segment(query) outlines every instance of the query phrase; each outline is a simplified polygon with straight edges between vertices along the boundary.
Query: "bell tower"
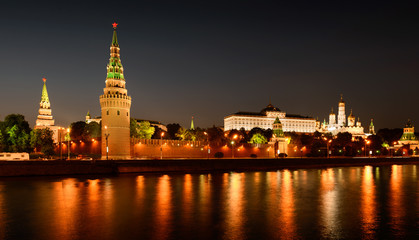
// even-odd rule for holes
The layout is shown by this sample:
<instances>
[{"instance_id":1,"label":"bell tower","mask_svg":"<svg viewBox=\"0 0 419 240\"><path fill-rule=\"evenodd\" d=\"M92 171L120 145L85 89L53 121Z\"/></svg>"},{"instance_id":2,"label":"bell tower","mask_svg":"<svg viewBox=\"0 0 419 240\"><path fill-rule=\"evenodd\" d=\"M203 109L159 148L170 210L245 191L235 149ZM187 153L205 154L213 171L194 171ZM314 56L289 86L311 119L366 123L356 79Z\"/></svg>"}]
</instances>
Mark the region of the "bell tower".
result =
<instances>
[{"instance_id":1,"label":"bell tower","mask_svg":"<svg viewBox=\"0 0 419 240\"><path fill-rule=\"evenodd\" d=\"M102 120L102 159L116 160L119 159L130 159L130 117L131 97L127 95L126 82L124 76L124 69L121 63L120 56L120 50L116 34L117 23L113 23L113 33L112 42L110 48L110 57L109 62L107 65L107 75L105 83L104 94L100 96L100 100Z\"/></svg>"}]
</instances>

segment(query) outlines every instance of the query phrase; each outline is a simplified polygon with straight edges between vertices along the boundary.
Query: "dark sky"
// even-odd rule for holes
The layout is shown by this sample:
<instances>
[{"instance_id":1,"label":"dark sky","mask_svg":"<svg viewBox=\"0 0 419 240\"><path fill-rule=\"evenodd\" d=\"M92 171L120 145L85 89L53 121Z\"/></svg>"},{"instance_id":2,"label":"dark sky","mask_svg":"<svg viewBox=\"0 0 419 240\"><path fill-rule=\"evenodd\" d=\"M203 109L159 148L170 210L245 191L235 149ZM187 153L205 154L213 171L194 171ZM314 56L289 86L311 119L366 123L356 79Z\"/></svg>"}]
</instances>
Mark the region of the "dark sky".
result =
<instances>
[{"instance_id":1,"label":"dark sky","mask_svg":"<svg viewBox=\"0 0 419 240\"><path fill-rule=\"evenodd\" d=\"M238 111L259 111L268 104L271 97L272 104L289 113L326 118L332 106L336 109L341 92L347 104L347 116L352 107L355 116L359 116L365 127L373 117L377 128L402 127L408 118L419 126L419 25L418 6L400 2L380 2L372 3L348 1L276 1L282 4L264 1L166 1L152 0L127 3L119 1L88 3L84 1L57 1L53 3L9 1L1 6L2 44L0 103L0 119L11 113L22 113L33 127L36 118L42 89L42 78L46 76L49 95L56 124L64 126L84 118L88 110L95 116L100 115L99 97L103 92L112 33L111 22L118 21L118 35L128 92L132 99L131 113L133 117L189 126L191 115L195 118L195 126L204 127L223 124L223 117Z\"/></svg>"}]
</instances>

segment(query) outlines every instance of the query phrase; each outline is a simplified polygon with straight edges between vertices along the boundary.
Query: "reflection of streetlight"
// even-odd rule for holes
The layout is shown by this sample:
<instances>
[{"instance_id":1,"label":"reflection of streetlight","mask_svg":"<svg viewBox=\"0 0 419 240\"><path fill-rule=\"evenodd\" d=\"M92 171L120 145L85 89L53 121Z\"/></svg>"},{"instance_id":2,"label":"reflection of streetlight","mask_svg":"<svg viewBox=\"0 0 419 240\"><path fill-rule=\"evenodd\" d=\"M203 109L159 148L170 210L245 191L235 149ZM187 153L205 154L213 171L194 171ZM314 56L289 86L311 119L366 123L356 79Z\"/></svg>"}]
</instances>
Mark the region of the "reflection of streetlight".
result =
<instances>
[{"instance_id":1,"label":"reflection of streetlight","mask_svg":"<svg viewBox=\"0 0 419 240\"><path fill-rule=\"evenodd\" d=\"M111 134L107 133L107 126L105 126L105 132L104 136L105 134L106 146L106 160L108 160L109 151L108 142L108 138L110 135Z\"/></svg>"},{"instance_id":2,"label":"reflection of streetlight","mask_svg":"<svg viewBox=\"0 0 419 240\"><path fill-rule=\"evenodd\" d=\"M68 146L67 144L68 152L68 160L70 160L70 128L67 128L68 140Z\"/></svg>"},{"instance_id":3,"label":"reflection of streetlight","mask_svg":"<svg viewBox=\"0 0 419 240\"><path fill-rule=\"evenodd\" d=\"M161 137L160 141L161 139L160 143L161 149L160 147L161 152L161 156L160 159L162 159L162 137L164 136L164 132L161 133Z\"/></svg>"},{"instance_id":4,"label":"reflection of streetlight","mask_svg":"<svg viewBox=\"0 0 419 240\"><path fill-rule=\"evenodd\" d=\"M209 141L209 137L207 132L204 132L205 136L206 134L207 140L207 159L209 159L210 150Z\"/></svg>"}]
</instances>

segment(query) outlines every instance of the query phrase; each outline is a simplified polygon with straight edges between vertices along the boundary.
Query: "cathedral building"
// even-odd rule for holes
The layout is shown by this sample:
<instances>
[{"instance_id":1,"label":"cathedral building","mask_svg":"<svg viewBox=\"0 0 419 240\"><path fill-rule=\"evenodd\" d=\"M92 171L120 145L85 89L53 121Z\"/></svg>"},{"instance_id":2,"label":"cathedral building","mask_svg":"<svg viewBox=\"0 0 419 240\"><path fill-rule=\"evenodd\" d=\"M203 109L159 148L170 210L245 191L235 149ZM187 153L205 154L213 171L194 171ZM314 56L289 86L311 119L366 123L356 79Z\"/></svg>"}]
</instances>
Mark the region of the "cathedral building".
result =
<instances>
[{"instance_id":1,"label":"cathedral building","mask_svg":"<svg viewBox=\"0 0 419 240\"><path fill-rule=\"evenodd\" d=\"M110 57L109 62L107 65L107 75L105 83L104 94L100 96L102 131L102 159L110 159L114 160L121 159L127 159L131 158L130 153L130 117L131 97L127 95L126 82L124 76L124 69L121 63L120 56L120 50L116 32L117 24L114 22L113 27L114 31L110 48Z\"/></svg>"},{"instance_id":2,"label":"cathedral building","mask_svg":"<svg viewBox=\"0 0 419 240\"><path fill-rule=\"evenodd\" d=\"M270 143L274 148L274 153L275 157L279 157L281 153L284 154L288 155L288 143L287 139L286 139L283 131L282 124L278 117L277 116L273 124L273 134Z\"/></svg>"},{"instance_id":3,"label":"cathedral building","mask_svg":"<svg viewBox=\"0 0 419 240\"><path fill-rule=\"evenodd\" d=\"M357 121L351 110L350 115L346 119L345 106L345 102L343 101L343 97L341 94L341 98L338 105L338 114L336 120L336 115L332 109L329 115L329 123L326 122L326 120L321 124L320 129L317 130L320 132L329 132L336 135L341 132L348 132L355 136L365 136L364 129L362 126L359 117Z\"/></svg>"},{"instance_id":4,"label":"cathedral building","mask_svg":"<svg viewBox=\"0 0 419 240\"><path fill-rule=\"evenodd\" d=\"M60 126L55 126L55 121L52 115L52 113L50 101L48 95L46 84L46 78L43 78L44 85L43 86L41 99L40 104L38 117L37 117L34 129L39 129L48 128L53 131L53 140L56 144L59 140L58 138L59 136L59 132L62 128L58 127Z\"/></svg>"},{"instance_id":5,"label":"cathedral building","mask_svg":"<svg viewBox=\"0 0 419 240\"><path fill-rule=\"evenodd\" d=\"M243 127L247 132L256 127L263 129L271 129L277 117L282 124L282 128L284 132L309 133L314 133L316 130L316 120L311 117L306 117L298 115L288 114L275 107L271 103L265 108L258 112L238 112L228 116L224 117L224 131L229 131L234 129L239 130Z\"/></svg>"}]
</instances>

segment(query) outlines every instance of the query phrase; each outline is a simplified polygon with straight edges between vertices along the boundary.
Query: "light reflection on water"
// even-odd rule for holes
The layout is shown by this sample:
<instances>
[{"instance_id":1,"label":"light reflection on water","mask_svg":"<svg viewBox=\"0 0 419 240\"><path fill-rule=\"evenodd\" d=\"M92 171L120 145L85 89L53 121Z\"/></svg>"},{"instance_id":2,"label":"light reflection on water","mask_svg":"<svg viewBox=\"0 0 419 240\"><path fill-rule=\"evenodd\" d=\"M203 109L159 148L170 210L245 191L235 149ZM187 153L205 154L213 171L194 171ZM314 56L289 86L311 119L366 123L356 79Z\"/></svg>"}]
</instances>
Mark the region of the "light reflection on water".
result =
<instances>
[{"instance_id":1,"label":"light reflection on water","mask_svg":"<svg viewBox=\"0 0 419 240\"><path fill-rule=\"evenodd\" d=\"M124 175L117 177L85 178L8 178L0 179L0 239L187 239L355 239L414 238L419 235L419 187L415 165L376 167L369 166L361 167L296 170L284 170L273 172L264 172L197 174L145 175Z\"/></svg>"}]
</instances>

